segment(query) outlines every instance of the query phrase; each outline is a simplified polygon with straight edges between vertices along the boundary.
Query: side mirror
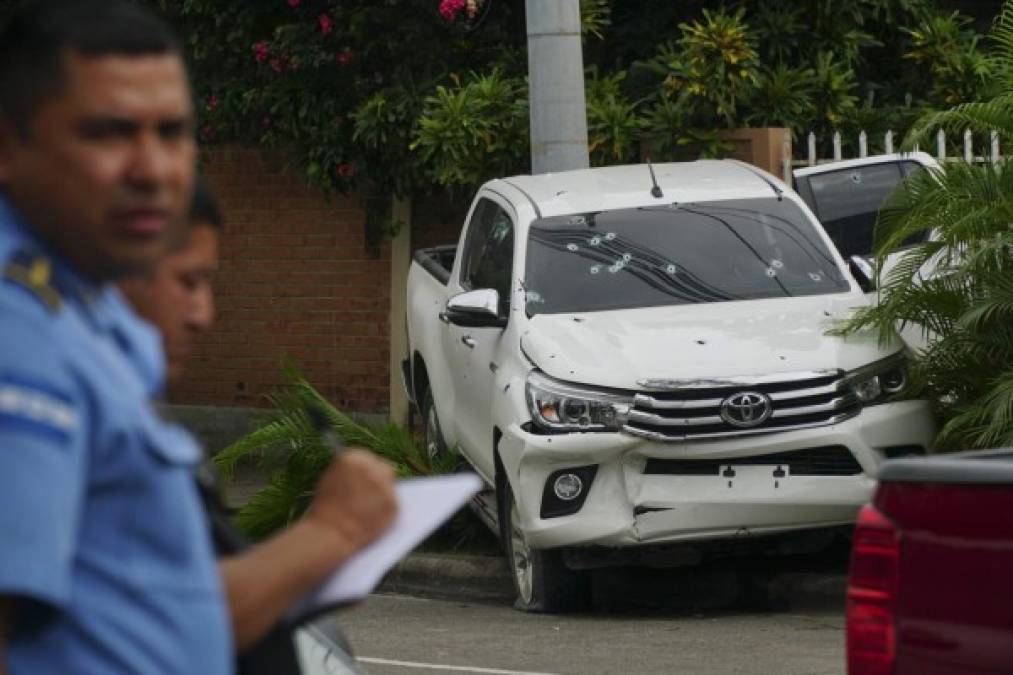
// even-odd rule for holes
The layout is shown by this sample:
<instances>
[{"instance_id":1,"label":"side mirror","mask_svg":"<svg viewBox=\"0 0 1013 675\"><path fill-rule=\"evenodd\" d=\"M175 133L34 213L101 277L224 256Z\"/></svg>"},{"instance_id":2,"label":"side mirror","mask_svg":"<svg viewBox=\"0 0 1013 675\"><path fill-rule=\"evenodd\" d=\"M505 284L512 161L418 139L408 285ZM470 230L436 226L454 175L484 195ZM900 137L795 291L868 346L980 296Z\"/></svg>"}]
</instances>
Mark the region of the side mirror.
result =
<instances>
[{"instance_id":1,"label":"side mirror","mask_svg":"<svg viewBox=\"0 0 1013 675\"><path fill-rule=\"evenodd\" d=\"M868 258L857 255L853 255L848 260L848 267L863 291L867 293L875 290L875 275L873 266Z\"/></svg>"},{"instance_id":2,"label":"side mirror","mask_svg":"<svg viewBox=\"0 0 1013 675\"><path fill-rule=\"evenodd\" d=\"M505 328L507 324L507 317L499 315L499 293L493 289L480 289L459 294L449 299L445 311L439 317L447 323L462 327L483 327Z\"/></svg>"}]
</instances>

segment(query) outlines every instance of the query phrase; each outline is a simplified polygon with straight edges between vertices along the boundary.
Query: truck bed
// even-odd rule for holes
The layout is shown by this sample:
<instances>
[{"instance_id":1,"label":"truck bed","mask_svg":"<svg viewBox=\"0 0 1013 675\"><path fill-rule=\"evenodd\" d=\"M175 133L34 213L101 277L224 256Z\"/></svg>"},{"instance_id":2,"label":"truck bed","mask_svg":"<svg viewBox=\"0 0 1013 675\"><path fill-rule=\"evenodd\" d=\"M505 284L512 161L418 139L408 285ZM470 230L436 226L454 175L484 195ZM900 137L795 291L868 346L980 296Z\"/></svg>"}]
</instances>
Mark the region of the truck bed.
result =
<instances>
[{"instance_id":1,"label":"truck bed","mask_svg":"<svg viewBox=\"0 0 1013 675\"><path fill-rule=\"evenodd\" d=\"M884 464L875 507L895 525L900 541L896 611L896 675L932 675L946 673L1013 673L1013 449L915 460L901 460Z\"/></svg>"},{"instance_id":2,"label":"truck bed","mask_svg":"<svg viewBox=\"0 0 1013 675\"><path fill-rule=\"evenodd\" d=\"M448 283L456 256L456 245L444 245L440 246L420 249L414 253L414 260L424 269L444 285Z\"/></svg>"}]
</instances>

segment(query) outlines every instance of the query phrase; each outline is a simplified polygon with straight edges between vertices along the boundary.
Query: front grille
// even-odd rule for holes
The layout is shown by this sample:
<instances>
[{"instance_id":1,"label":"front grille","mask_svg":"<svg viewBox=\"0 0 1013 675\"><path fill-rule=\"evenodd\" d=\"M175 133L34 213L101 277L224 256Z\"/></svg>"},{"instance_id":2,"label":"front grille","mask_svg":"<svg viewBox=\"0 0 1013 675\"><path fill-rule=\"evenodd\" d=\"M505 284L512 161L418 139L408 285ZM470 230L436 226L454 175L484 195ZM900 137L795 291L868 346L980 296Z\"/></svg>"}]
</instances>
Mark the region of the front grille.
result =
<instances>
[{"instance_id":1,"label":"front grille","mask_svg":"<svg viewBox=\"0 0 1013 675\"><path fill-rule=\"evenodd\" d=\"M850 476L862 473L862 468L851 452L845 446L835 445L757 456L720 459L668 459L652 458L648 459L643 472L648 475L717 476L722 466L775 466L788 467L790 476Z\"/></svg>"},{"instance_id":2,"label":"front grille","mask_svg":"<svg viewBox=\"0 0 1013 675\"><path fill-rule=\"evenodd\" d=\"M677 382L671 390L637 393L624 430L633 434L663 441L678 441L773 432L834 424L859 413L860 403L845 385L842 371L832 371L778 379L735 382L706 381L681 385ZM769 418L757 425L743 428L732 425L721 417L722 403L730 397L745 392L755 392L769 397L771 410Z\"/></svg>"}]
</instances>

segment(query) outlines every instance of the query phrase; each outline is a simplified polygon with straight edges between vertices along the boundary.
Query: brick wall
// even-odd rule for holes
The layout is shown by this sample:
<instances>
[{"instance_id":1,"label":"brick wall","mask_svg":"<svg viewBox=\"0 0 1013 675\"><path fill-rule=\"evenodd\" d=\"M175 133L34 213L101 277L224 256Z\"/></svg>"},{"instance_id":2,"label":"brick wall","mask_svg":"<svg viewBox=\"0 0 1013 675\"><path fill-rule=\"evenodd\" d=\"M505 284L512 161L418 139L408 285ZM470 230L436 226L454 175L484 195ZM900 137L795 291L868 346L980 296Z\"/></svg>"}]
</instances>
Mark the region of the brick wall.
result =
<instances>
[{"instance_id":1,"label":"brick wall","mask_svg":"<svg viewBox=\"0 0 1013 675\"><path fill-rule=\"evenodd\" d=\"M290 358L325 396L347 411L380 412L388 407L390 248L384 243L377 259L366 251L363 229L364 214L354 198L328 197L305 186L298 173L286 168L283 154L242 147L214 147L205 152L202 166L223 208L226 223L221 242L221 267L217 285L218 317L215 329L203 339L182 383L171 392L172 402L196 405L265 406L264 396L281 383L280 364Z\"/></svg>"},{"instance_id":2,"label":"brick wall","mask_svg":"<svg viewBox=\"0 0 1013 675\"><path fill-rule=\"evenodd\" d=\"M411 246L413 253L416 249L449 244L457 244L473 195L455 195L438 194L416 199L412 211L413 217Z\"/></svg>"}]
</instances>

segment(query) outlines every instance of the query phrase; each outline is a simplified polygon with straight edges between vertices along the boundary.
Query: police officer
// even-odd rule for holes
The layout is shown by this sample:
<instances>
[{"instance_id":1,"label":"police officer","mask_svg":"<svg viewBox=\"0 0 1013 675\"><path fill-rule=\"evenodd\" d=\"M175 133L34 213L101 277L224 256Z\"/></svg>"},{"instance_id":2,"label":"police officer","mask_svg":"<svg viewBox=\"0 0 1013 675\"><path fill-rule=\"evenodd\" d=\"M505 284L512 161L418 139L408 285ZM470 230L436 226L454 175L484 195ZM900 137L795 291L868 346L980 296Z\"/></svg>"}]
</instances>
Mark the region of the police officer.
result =
<instances>
[{"instance_id":1,"label":"police officer","mask_svg":"<svg viewBox=\"0 0 1013 675\"><path fill-rule=\"evenodd\" d=\"M157 329L162 339L167 365L167 379L171 382L181 377L198 338L212 328L215 314L213 284L219 265L219 236L223 223L221 212L206 180L201 177L196 180L183 238L149 273L121 280L118 285L135 311Z\"/></svg>"},{"instance_id":2,"label":"police officer","mask_svg":"<svg viewBox=\"0 0 1013 675\"><path fill-rule=\"evenodd\" d=\"M274 623L287 600L313 586L341 561L383 531L395 513L390 468L362 453L346 453L323 479L307 516L284 538L216 568L191 473L200 451L185 433L160 421L147 403L163 386L164 365L158 335L137 319L108 281L149 270L178 235L194 177L193 111L179 47L171 32L138 6L121 0L65 0L22 4L0 33L0 387L0 669L15 673L231 673L232 633L222 589L249 597L250 606L276 608L265 616L243 617L253 635Z\"/></svg>"}]
</instances>

